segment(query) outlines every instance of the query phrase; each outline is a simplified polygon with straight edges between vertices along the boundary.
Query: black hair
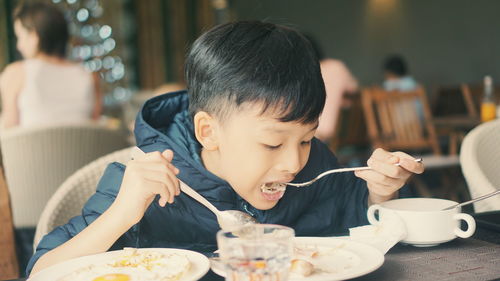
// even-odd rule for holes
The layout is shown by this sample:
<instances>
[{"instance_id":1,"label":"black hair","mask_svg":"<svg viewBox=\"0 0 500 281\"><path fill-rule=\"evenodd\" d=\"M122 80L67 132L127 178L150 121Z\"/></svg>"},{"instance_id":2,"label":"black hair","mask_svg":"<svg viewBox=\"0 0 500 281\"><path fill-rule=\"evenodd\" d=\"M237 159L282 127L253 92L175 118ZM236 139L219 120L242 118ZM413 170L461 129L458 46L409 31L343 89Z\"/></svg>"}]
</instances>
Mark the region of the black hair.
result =
<instances>
[{"instance_id":1,"label":"black hair","mask_svg":"<svg viewBox=\"0 0 500 281\"><path fill-rule=\"evenodd\" d=\"M38 50L46 54L61 57L65 57L67 44L69 37L69 33L67 23L62 12L56 6L40 2L33 2L20 5L14 12L14 20L20 20L21 24L29 31L35 31L39 39L39 43Z\"/></svg>"},{"instance_id":2,"label":"black hair","mask_svg":"<svg viewBox=\"0 0 500 281\"><path fill-rule=\"evenodd\" d=\"M304 36L311 44L316 55L318 60L322 61L325 57L324 53L322 49L316 39L310 34L305 33Z\"/></svg>"},{"instance_id":3,"label":"black hair","mask_svg":"<svg viewBox=\"0 0 500 281\"><path fill-rule=\"evenodd\" d=\"M312 123L317 121L322 111L325 100L325 89L318 61L310 43L299 32L283 26L257 21L241 21L216 26L198 38L193 44L186 58L186 79L190 102L190 111L193 115L199 111L205 111L222 119L231 111L248 102L259 102L263 104L262 114L268 109L277 109L280 116L278 120L285 122L295 121L303 123Z\"/></svg>"},{"instance_id":4,"label":"black hair","mask_svg":"<svg viewBox=\"0 0 500 281\"><path fill-rule=\"evenodd\" d=\"M388 57L384 61L383 65L383 69L387 72L394 74L398 76L405 76L408 72L406 63L402 56L398 55L392 55Z\"/></svg>"}]
</instances>

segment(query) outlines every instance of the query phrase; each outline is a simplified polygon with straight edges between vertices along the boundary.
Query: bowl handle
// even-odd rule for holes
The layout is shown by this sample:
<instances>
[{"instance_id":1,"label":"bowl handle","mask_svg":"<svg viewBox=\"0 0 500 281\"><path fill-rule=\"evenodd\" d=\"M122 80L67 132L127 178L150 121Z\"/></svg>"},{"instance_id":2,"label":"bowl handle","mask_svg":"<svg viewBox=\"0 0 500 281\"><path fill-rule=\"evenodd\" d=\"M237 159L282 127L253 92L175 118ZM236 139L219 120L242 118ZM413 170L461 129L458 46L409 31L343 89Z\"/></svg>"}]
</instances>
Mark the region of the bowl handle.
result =
<instances>
[{"instance_id":1,"label":"bowl handle","mask_svg":"<svg viewBox=\"0 0 500 281\"><path fill-rule=\"evenodd\" d=\"M462 238L467 238L471 236L472 236L475 231L476 227L476 225L475 221L473 217L467 214L462 213L458 213L453 216L453 219L458 220L464 220L467 224L467 230L465 231L461 230L459 225L456 229L455 227L454 231L455 235Z\"/></svg>"},{"instance_id":2,"label":"bowl handle","mask_svg":"<svg viewBox=\"0 0 500 281\"><path fill-rule=\"evenodd\" d=\"M380 221L375 218L375 212L379 211L378 212L380 217L380 210L381 206L377 204L373 204L375 205L371 205L368 209L367 214L368 222L369 220L370 224L375 225L380 224Z\"/></svg>"}]
</instances>

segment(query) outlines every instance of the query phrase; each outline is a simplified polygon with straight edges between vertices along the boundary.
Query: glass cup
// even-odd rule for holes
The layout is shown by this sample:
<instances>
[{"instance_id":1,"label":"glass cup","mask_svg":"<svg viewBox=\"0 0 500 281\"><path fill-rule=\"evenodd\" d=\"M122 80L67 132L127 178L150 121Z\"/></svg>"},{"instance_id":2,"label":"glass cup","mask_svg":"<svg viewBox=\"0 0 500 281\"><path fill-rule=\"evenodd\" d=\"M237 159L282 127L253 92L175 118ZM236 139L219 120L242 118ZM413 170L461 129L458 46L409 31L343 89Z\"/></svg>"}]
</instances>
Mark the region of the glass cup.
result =
<instances>
[{"instance_id":1,"label":"glass cup","mask_svg":"<svg viewBox=\"0 0 500 281\"><path fill-rule=\"evenodd\" d=\"M253 280L266 281L283 281L288 279L290 264L293 252L293 247L294 229L285 226L269 224L249 224L235 230L229 231L220 230L217 234L217 240L220 259L224 265L226 280L233 281L249 281Z\"/></svg>"}]
</instances>

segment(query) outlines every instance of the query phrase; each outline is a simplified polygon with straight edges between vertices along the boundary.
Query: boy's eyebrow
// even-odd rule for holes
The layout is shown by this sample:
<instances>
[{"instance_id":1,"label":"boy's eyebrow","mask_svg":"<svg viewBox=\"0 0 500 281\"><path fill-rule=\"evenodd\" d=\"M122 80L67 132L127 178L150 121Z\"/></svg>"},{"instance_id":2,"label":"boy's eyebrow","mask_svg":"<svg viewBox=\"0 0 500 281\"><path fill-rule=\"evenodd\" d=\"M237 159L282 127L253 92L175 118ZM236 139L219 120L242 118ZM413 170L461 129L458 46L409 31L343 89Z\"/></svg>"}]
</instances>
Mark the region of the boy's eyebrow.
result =
<instances>
[{"instance_id":1,"label":"boy's eyebrow","mask_svg":"<svg viewBox=\"0 0 500 281\"><path fill-rule=\"evenodd\" d=\"M274 127L276 126L266 126L268 127L264 127L263 130L268 131L272 131L278 133L283 133L288 131L286 130L281 129ZM320 123L316 122L316 125L312 128L311 129L309 132L316 130L318 128L319 124Z\"/></svg>"},{"instance_id":2,"label":"boy's eyebrow","mask_svg":"<svg viewBox=\"0 0 500 281\"><path fill-rule=\"evenodd\" d=\"M287 131L285 130L276 128L275 126L267 126L262 129L265 131L272 131L278 133L282 133Z\"/></svg>"}]
</instances>

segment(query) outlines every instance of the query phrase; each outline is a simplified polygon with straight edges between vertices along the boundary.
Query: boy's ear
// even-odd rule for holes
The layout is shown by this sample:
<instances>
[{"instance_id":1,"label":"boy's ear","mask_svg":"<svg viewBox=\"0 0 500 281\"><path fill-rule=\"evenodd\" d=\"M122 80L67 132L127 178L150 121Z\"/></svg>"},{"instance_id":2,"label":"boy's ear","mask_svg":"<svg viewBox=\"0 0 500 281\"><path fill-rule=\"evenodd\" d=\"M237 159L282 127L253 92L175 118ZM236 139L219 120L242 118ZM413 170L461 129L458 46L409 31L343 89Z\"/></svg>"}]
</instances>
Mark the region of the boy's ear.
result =
<instances>
[{"instance_id":1,"label":"boy's ear","mask_svg":"<svg viewBox=\"0 0 500 281\"><path fill-rule=\"evenodd\" d=\"M195 114L194 119L194 132L196 138L205 149L210 150L218 150L218 123L216 119L212 117L208 112L200 111Z\"/></svg>"}]
</instances>

